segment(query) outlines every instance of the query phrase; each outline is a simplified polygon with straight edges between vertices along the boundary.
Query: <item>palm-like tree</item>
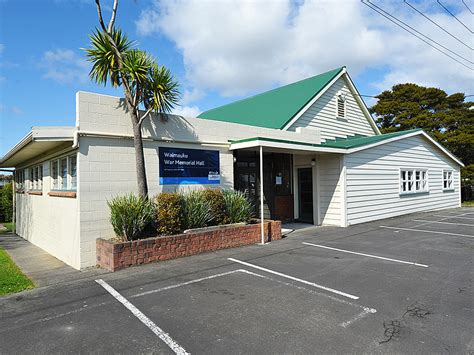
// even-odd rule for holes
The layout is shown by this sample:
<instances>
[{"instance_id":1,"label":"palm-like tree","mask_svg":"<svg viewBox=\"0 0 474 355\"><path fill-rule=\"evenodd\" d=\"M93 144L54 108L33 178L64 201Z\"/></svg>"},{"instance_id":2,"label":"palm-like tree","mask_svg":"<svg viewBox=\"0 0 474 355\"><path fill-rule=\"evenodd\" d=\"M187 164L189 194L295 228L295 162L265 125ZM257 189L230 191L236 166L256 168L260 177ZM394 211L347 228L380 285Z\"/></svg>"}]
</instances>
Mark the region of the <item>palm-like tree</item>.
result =
<instances>
[{"instance_id":1,"label":"palm-like tree","mask_svg":"<svg viewBox=\"0 0 474 355\"><path fill-rule=\"evenodd\" d=\"M148 198L148 190L142 139L142 125L145 119L152 113L161 114L169 113L177 105L180 96L178 84L169 70L163 66L159 66L154 58L144 51L134 48L135 46L121 30L114 27L118 0L114 0L111 19L108 26L104 24L101 11L100 0L96 0L100 26L90 37L91 47L85 49L88 60L93 63L89 76L96 83L106 85L109 80L113 87L123 86L124 91L126 108L130 114L132 123L135 151L138 189L140 196ZM140 110L141 106L145 110Z\"/></svg>"}]
</instances>

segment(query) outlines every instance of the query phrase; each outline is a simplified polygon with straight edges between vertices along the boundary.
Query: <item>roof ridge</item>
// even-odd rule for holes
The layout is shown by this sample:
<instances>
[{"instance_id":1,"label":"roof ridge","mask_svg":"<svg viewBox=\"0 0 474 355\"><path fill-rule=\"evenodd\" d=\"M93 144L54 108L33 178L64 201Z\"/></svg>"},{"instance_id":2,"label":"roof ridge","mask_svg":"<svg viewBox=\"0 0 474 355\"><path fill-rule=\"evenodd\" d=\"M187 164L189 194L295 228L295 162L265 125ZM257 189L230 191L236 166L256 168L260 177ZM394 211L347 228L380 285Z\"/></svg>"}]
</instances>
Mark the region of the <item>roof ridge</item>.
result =
<instances>
[{"instance_id":1,"label":"roof ridge","mask_svg":"<svg viewBox=\"0 0 474 355\"><path fill-rule=\"evenodd\" d=\"M286 88L291 87L321 76L326 75L332 72L335 72L333 78L338 74L346 67L342 66L319 74L284 85L253 95L244 98L216 107L210 109L202 112L196 117L207 119L207 117L201 117L201 116L217 110L237 104L245 101L254 99L271 93L277 91L279 91ZM321 89L314 93L313 98ZM330 80L323 86L325 87Z\"/></svg>"}]
</instances>

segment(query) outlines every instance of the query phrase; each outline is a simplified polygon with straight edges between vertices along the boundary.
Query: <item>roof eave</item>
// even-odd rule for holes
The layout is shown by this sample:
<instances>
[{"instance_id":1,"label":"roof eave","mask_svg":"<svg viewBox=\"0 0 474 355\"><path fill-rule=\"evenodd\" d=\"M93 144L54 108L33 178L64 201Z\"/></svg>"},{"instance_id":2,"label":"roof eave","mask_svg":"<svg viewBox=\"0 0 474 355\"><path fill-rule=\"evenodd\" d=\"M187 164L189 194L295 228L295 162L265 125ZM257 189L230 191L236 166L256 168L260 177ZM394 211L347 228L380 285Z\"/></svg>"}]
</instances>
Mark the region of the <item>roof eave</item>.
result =
<instances>
[{"instance_id":1,"label":"roof eave","mask_svg":"<svg viewBox=\"0 0 474 355\"><path fill-rule=\"evenodd\" d=\"M70 127L46 126L40 127L36 126L32 127L31 131L9 150L0 160L0 167L4 167L7 165L5 163L11 159L23 149L33 142L61 142L74 141L74 136L77 129L76 127Z\"/></svg>"}]
</instances>

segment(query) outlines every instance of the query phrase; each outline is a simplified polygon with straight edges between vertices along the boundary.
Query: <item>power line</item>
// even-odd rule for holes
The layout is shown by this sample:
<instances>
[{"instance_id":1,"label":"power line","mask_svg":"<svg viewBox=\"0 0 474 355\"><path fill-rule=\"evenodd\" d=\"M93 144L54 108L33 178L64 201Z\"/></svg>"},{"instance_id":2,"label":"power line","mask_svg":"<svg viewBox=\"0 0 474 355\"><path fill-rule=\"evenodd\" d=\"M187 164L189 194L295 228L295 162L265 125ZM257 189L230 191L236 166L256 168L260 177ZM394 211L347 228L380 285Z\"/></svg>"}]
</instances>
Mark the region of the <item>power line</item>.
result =
<instances>
[{"instance_id":1,"label":"power line","mask_svg":"<svg viewBox=\"0 0 474 355\"><path fill-rule=\"evenodd\" d=\"M474 33L471 29L464 24L461 20L459 20L457 16L456 16L439 1L441 0L437 0L437 2L440 6L444 8L446 12L447 12L453 17L461 24L471 33Z\"/></svg>"},{"instance_id":2,"label":"power line","mask_svg":"<svg viewBox=\"0 0 474 355\"><path fill-rule=\"evenodd\" d=\"M406 0L404 0L404 3L431 22L445 32L462 44L471 50L473 50L474 49L467 44L454 35L449 32L444 28L437 23L422 12L417 9Z\"/></svg>"},{"instance_id":3,"label":"power line","mask_svg":"<svg viewBox=\"0 0 474 355\"><path fill-rule=\"evenodd\" d=\"M470 12L472 14L474 14L474 13L468 6L465 2L466 1L462 0L462 2L465 6Z\"/></svg>"},{"instance_id":4,"label":"power line","mask_svg":"<svg viewBox=\"0 0 474 355\"><path fill-rule=\"evenodd\" d=\"M436 41L430 38L414 28L405 22L394 16L389 13L378 6L370 2L370 0L367 0L367 2L381 11L392 18L401 23L415 32L422 36L426 39L434 43L453 54L469 63L474 64L474 62L473 62L466 58L453 51Z\"/></svg>"},{"instance_id":5,"label":"power line","mask_svg":"<svg viewBox=\"0 0 474 355\"><path fill-rule=\"evenodd\" d=\"M470 67L464 63L458 60L452 56L438 48L434 46L430 43L405 27L396 22L386 15L372 6L378 7L367 0L370 3L365 3L364 0L361 0L362 3L378 13L396 25L400 27L411 34L430 46L448 57L467 68L471 70L474 70L474 69Z\"/></svg>"}]
</instances>

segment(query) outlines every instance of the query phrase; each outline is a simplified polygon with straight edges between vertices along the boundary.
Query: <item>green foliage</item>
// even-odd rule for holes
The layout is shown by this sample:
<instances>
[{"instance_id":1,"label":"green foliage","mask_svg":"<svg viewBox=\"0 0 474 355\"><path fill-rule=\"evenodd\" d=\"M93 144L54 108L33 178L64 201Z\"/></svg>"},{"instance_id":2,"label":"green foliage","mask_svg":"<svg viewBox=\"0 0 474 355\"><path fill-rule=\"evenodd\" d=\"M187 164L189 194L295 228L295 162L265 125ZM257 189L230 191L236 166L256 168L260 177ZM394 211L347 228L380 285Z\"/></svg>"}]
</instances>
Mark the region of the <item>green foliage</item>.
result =
<instances>
[{"instance_id":1,"label":"green foliage","mask_svg":"<svg viewBox=\"0 0 474 355\"><path fill-rule=\"evenodd\" d=\"M180 194L176 193L168 193L164 192L159 194L156 198L157 212L157 231L159 235L168 235L179 234L182 230L183 219L182 210L182 199Z\"/></svg>"},{"instance_id":2,"label":"green foliage","mask_svg":"<svg viewBox=\"0 0 474 355\"><path fill-rule=\"evenodd\" d=\"M106 85L109 78L113 87L119 87L122 83L118 65L117 56L111 43L106 33L98 29L89 36L91 43L91 48L84 49L88 60L93 63L93 65L89 73L90 78L96 83ZM119 29L114 29L112 32L112 37L120 53L126 53L131 50L133 44L123 32Z\"/></svg>"},{"instance_id":3,"label":"green foliage","mask_svg":"<svg viewBox=\"0 0 474 355\"><path fill-rule=\"evenodd\" d=\"M462 186L463 185L474 185L474 164L471 164L461 168L462 181L461 179Z\"/></svg>"},{"instance_id":4,"label":"green foliage","mask_svg":"<svg viewBox=\"0 0 474 355\"><path fill-rule=\"evenodd\" d=\"M133 194L127 194L129 195L118 196L107 202L110 209L110 221L113 227L115 234L125 240L132 240L138 238L150 222L152 222L155 214L155 207L153 203L147 199Z\"/></svg>"},{"instance_id":5,"label":"green foliage","mask_svg":"<svg viewBox=\"0 0 474 355\"><path fill-rule=\"evenodd\" d=\"M28 278L24 275L18 267L12 260L8 254L2 249L0 249L0 296L8 294L22 291L26 289L30 289L34 287L34 283Z\"/></svg>"},{"instance_id":6,"label":"green foliage","mask_svg":"<svg viewBox=\"0 0 474 355\"><path fill-rule=\"evenodd\" d=\"M96 83L106 85L109 79L114 87L125 85L124 89L130 91L130 95L135 99L133 103L134 109L138 111L140 105L144 106L146 110L157 113L169 113L178 104L180 96L179 85L167 67L158 65L156 59L144 51L134 48L135 43L129 40L127 36L119 29L114 28L111 36L117 47L120 57L118 55L105 32L97 29L90 37L91 47L84 49L88 60L93 64L89 74L90 78ZM120 59L123 64L120 68Z\"/></svg>"},{"instance_id":7,"label":"green foliage","mask_svg":"<svg viewBox=\"0 0 474 355\"><path fill-rule=\"evenodd\" d=\"M474 117L473 102L465 102L465 96L462 92L448 95L442 89L425 87L408 83L393 86L391 90L385 91L377 96L378 102L369 111L374 114L379 127L384 133L417 128L422 128L457 156L467 165L474 164Z\"/></svg>"},{"instance_id":8,"label":"green foliage","mask_svg":"<svg viewBox=\"0 0 474 355\"><path fill-rule=\"evenodd\" d=\"M3 212L5 218L5 222L9 222L12 221L13 213L13 187L12 183L8 183L1 189L0 190L0 208Z\"/></svg>"},{"instance_id":9,"label":"green foliage","mask_svg":"<svg viewBox=\"0 0 474 355\"><path fill-rule=\"evenodd\" d=\"M205 197L203 190L192 190L181 194L182 199L183 215L183 229L201 228L209 225L212 221L213 217L210 204Z\"/></svg>"},{"instance_id":10,"label":"green foliage","mask_svg":"<svg viewBox=\"0 0 474 355\"><path fill-rule=\"evenodd\" d=\"M225 208L229 223L249 222L254 212L253 206L244 193L239 191L231 190L224 190L223 193Z\"/></svg>"},{"instance_id":11,"label":"green foliage","mask_svg":"<svg viewBox=\"0 0 474 355\"><path fill-rule=\"evenodd\" d=\"M226 213L224 196L222 190L218 189L207 189L203 191L204 198L208 203L211 210L212 216L211 225L218 225L225 224L229 223L229 219Z\"/></svg>"}]
</instances>

